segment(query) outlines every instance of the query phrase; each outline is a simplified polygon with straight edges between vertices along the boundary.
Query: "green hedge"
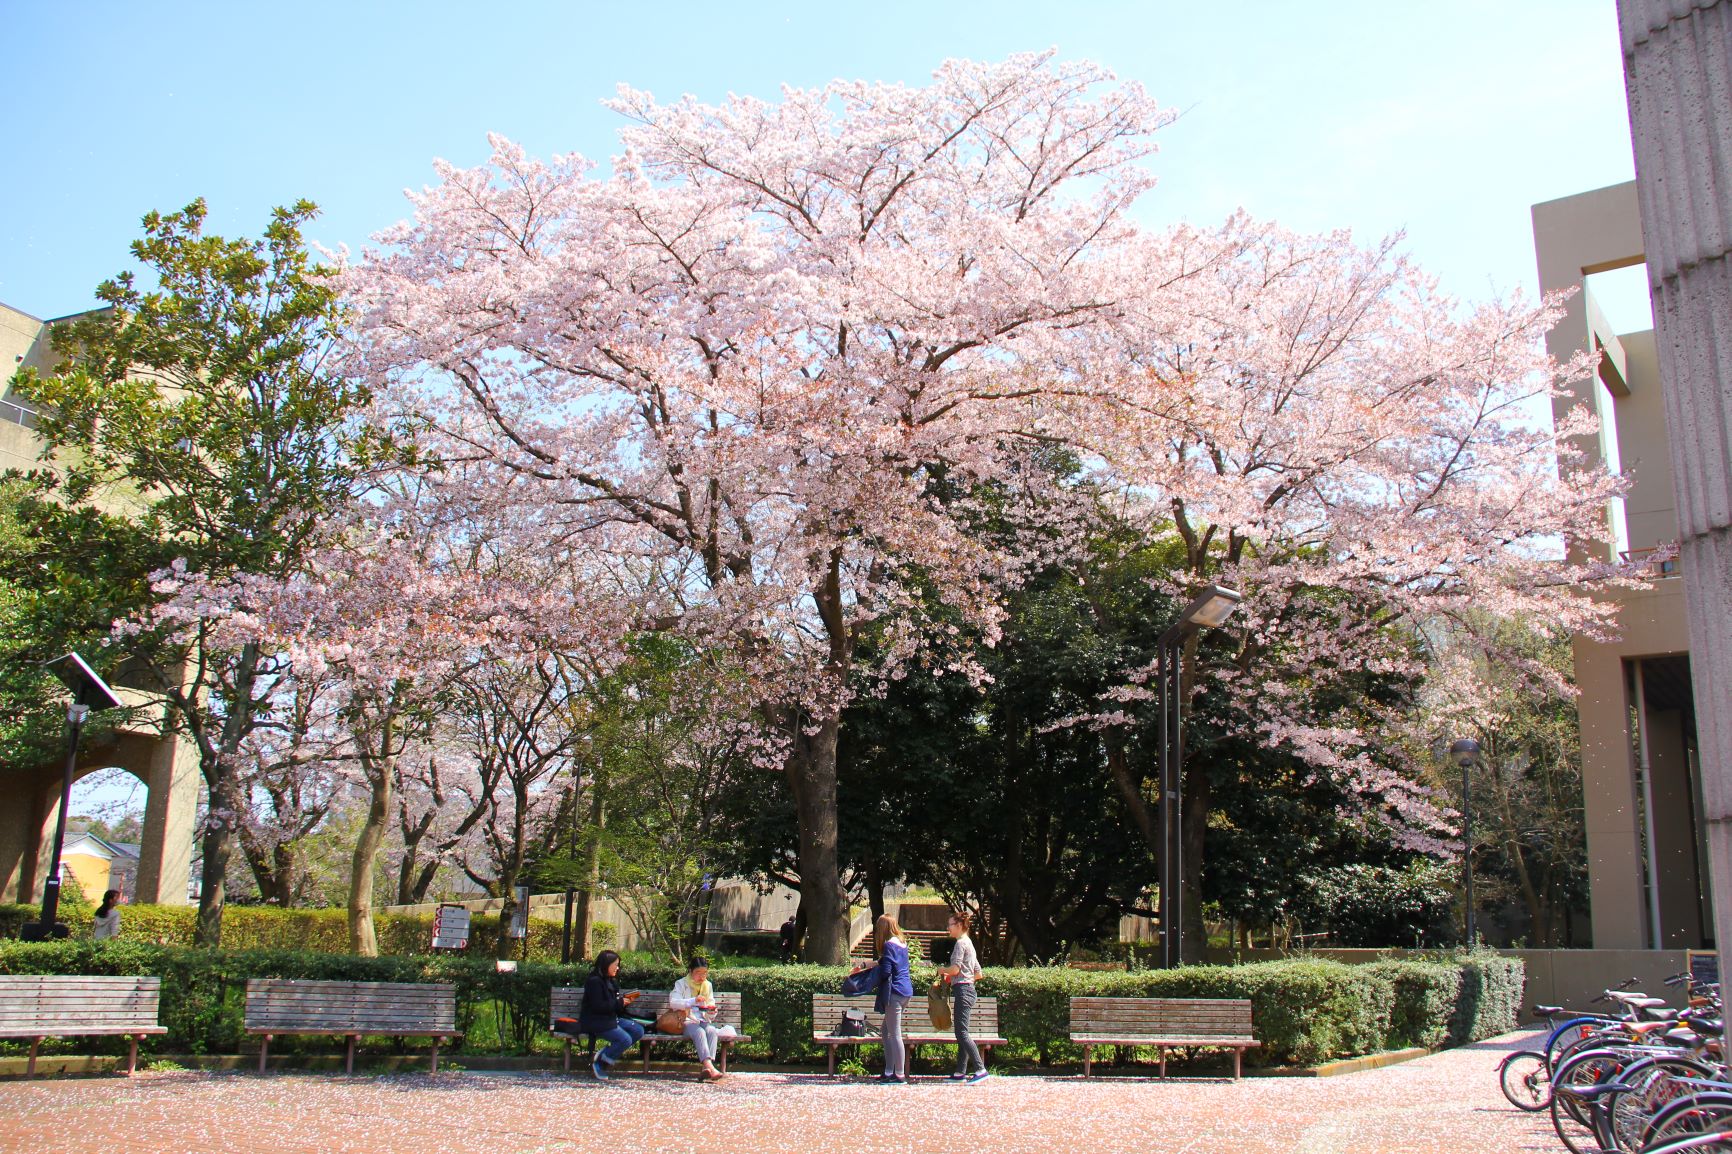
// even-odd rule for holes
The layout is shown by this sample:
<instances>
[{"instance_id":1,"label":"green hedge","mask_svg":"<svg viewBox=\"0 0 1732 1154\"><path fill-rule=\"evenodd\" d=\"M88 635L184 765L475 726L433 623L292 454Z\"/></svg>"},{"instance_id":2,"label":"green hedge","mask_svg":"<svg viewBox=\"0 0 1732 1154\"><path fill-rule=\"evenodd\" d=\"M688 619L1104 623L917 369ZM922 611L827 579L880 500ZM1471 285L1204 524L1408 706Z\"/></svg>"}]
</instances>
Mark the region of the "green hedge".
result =
<instances>
[{"instance_id":1,"label":"green hedge","mask_svg":"<svg viewBox=\"0 0 1732 1154\"><path fill-rule=\"evenodd\" d=\"M1009 1057L1049 1063L1075 1060L1078 1052L1067 1042L1069 998L1088 995L1250 998L1262 1045L1251 1057L1258 1064L1306 1064L1398 1046L1470 1041L1514 1028L1522 983L1522 963L1487 953L1452 959L1391 961L1362 966L1306 959L1125 974L1052 968L988 969L981 991L1000 1000L1000 1027L1011 1043ZM170 1033L153 1041L156 1052L233 1053L243 1048L243 993L247 977L452 982L456 987L463 1050L524 1053L557 1045L545 1031L551 987L581 984L588 967L527 963L511 974L500 974L487 958L417 955L365 958L309 951L203 951L130 942L73 941L54 943L0 943L0 973L86 973L155 974L163 978L161 1020ZM803 965L714 968L716 987L741 992L751 1044L741 1047L742 1057L788 1062L816 1059L822 1051L810 1041L811 995L838 990L845 968ZM620 977L629 986L668 989L682 972L676 967L634 961ZM312 1039L308 1048L321 1050L329 1040Z\"/></svg>"},{"instance_id":2,"label":"green hedge","mask_svg":"<svg viewBox=\"0 0 1732 1154\"><path fill-rule=\"evenodd\" d=\"M346 954L350 952L347 913L344 909L228 905L224 910L222 948L230 950L305 950ZM123 905L120 941L166 946L192 946L198 913L195 905ZM421 955L431 953L432 915L375 914L375 930L382 955ZM529 958L551 959L559 955L564 924L540 918L529 919ZM479 914L473 916L469 952L491 958L498 940L499 916ZM0 905L0 938L16 938L19 926L40 916L38 906ZM89 937L88 916L78 923L64 917L76 937ZM512 956L521 956L521 945L515 945Z\"/></svg>"}]
</instances>

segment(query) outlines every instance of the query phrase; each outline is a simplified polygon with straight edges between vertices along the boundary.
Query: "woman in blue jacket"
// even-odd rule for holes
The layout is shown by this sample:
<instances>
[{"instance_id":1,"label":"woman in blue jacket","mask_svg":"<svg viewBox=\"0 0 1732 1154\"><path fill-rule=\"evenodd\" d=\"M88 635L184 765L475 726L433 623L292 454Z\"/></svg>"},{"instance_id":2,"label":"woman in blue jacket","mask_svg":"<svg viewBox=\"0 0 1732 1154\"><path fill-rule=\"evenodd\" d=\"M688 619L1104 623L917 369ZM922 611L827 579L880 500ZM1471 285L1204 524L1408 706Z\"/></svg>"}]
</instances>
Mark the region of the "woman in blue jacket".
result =
<instances>
[{"instance_id":1,"label":"woman in blue jacket","mask_svg":"<svg viewBox=\"0 0 1732 1154\"><path fill-rule=\"evenodd\" d=\"M883 1043L885 1070L878 1080L882 1083L906 1083L906 1053L902 1028L905 1009L914 994L909 955L900 927L894 918L886 914L878 917L875 923L875 937L879 958L866 988L877 988L875 1011L883 1015ZM867 968L871 963L860 962L855 968L856 974Z\"/></svg>"}]
</instances>

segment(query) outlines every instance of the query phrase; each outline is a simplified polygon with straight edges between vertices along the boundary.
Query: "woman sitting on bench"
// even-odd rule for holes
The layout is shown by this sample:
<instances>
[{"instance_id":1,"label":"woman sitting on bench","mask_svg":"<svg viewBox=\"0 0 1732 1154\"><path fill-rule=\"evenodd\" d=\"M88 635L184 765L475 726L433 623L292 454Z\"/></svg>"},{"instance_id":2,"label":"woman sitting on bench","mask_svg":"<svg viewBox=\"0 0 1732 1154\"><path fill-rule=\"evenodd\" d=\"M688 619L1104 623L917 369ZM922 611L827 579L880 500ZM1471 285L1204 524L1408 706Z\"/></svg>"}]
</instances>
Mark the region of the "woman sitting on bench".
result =
<instances>
[{"instance_id":1,"label":"woman sitting on bench","mask_svg":"<svg viewBox=\"0 0 1732 1154\"><path fill-rule=\"evenodd\" d=\"M608 1044L596 1057L591 1071L597 1080L607 1081L607 1071L629 1048L643 1037L644 1025L627 1016L631 1002L640 997L636 991L622 996L616 980L620 965L620 956L614 950L603 950L596 959L590 976L585 984L580 1014L580 1030L598 1040L606 1040Z\"/></svg>"},{"instance_id":2,"label":"woman sitting on bench","mask_svg":"<svg viewBox=\"0 0 1732 1154\"><path fill-rule=\"evenodd\" d=\"M706 1078L716 1080L723 1076L713 1063L719 1042L718 1028L713 1020L717 1009L713 989L708 979L708 962L702 955L695 955L689 960L687 976L676 983L670 994L668 1004L671 1011L686 1011L683 1034L692 1041Z\"/></svg>"}]
</instances>

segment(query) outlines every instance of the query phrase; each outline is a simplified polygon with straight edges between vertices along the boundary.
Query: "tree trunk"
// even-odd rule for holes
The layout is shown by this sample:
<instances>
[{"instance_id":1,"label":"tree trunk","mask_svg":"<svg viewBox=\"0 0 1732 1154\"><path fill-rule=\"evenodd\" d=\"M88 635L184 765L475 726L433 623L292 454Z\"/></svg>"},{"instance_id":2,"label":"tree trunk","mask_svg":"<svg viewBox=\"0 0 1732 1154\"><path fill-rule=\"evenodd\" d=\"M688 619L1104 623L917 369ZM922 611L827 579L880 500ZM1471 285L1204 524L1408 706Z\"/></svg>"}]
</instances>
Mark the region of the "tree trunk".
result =
<instances>
[{"instance_id":1,"label":"tree trunk","mask_svg":"<svg viewBox=\"0 0 1732 1154\"><path fill-rule=\"evenodd\" d=\"M784 768L794 800L798 830L802 901L808 920L806 961L829 965L843 964L848 954L847 900L841 885L838 841L837 752L840 718L836 711L817 721L817 732L809 735L801 717L789 710L784 731L791 733L792 745Z\"/></svg>"},{"instance_id":2,"label":"tree trunk","mask_svg":"<svg viewBox=\"0 0 1732 1154\"><path fill-rule=\"evenodd\" d=\"M865 864L865 881L870 911L874 921L885 913L885 887L880 864L876 856L869 856Z\"/></svg>"},{"instance_id":3,"label":"tree trunk","mask_svg":"<svg viewBox=\"0 0 1732 1154\"><path fill-rule=\"evenodd\" d=\"M1145 796L1145 783L1142 774L1133 770L1122 738L1109 732L1104 740L1107 763L1117 789L1129 812L1140 835L1153 854L1159 856L1159 832L1154 814Z\"/></svg>"},{"instance_id":4,"label":"tree trunk","mask_svg":"<svg viewBox=\"0 0 1732 1154\"><path fill-rule=\"evenodd\" d=\"M579 957L588 958L593 957L592 940L594 921L593 898L599 887L599 857L600 841L606 826L606 775L603 767L598 763L591 785L591 802L589 828L586 832L583 848L583 869L584 885L579 889L576 903L574 943Z\"/></svg>"},{"instance_id":5,"label":"tree trunk","mask_svg":"<svg viewBox=\"0 0 1732 1154\"><path fill-rule=\"evenodd\" d=\"M377 749L363 759L371 793L366 819L357 839L353 855L348 908L348 918L352 953L366 957L378 957L378 946L373 914L373 890L377 856L393 811L394 764L391 754L394 727L388 714L380 723Z\"/></svg>"},{"instance_id":6,"label":"tree trunk","mask_svg":"<svg viewBox=\"0 0 1732 1154\"><path fill-rule=\"evenodd\" d=\"M199 907L194 940L195 946L214 949L220 945L222 917L226 892L226 875L233 846L233 832L226 819L217 816L217 807L213 805L207 818L206 828L202 841L202 857Z\"/></svg>"},{"instance_id":7,"label":"tree trunk","mask_svg":"<svg viewBox=\"0 0 1732 1154\"><path fill-rule=\"evenodd\" d=\"M243 801L240 796L236 756L250 729L260 647L255 643L244 644L237 659L234 683L223 724L220 745L213 750L207 742L200 742L201 766L208 788L209 805L203 847L199 908L194 941L195 946L214 949L220 946L222 916L226 898L226 877ZM184 702L182 709L196 709L196 702Z\"/></svg>"}]
</instances>

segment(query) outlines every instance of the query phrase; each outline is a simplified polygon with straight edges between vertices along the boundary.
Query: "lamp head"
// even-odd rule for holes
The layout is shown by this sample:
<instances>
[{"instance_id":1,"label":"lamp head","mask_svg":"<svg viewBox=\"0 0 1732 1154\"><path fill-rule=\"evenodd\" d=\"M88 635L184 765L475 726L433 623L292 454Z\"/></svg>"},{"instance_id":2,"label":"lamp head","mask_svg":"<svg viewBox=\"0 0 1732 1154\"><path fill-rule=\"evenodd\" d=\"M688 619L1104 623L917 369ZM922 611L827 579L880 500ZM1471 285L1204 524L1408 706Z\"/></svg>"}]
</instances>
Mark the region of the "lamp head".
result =
<instances>
[{"instance_id":1,"label":"lamp head","mask_svg":"<svg viewBox=\"0 0 1732 1154\"><path fill-rule=\"evenodd\" d=\"M91 710L122 708L124 704L78 654L73 651L43 664L70 690L75 704Z\"/></svg>"},{"instance_id":2,"label":"lamp head","mask_svg":"<svg viewBox=\"0 0 1732 1154\"><path fill-rule=\"evenodd\" d=\"M1454 742L1450 747L1449 752L1452 759L1457 765L1463 768L1467 768L1478 762L1481 751L1481 746L1479 742L1473 739L1461 739Z\"/></svg>"},{"instance_id":3,"label":"lamp head","mask_svg":"<svg viewBox=\"0 0 1732 1154\"><path fill-rule=\"evenodd\" d=\"M1216 628L1223 624L1233 613L1242 599L1242 594L1236 590L1212 584L1203 589L1187 606L1180 619L1183 624L1199 628Z\"/></svg>"}]
</instances>

